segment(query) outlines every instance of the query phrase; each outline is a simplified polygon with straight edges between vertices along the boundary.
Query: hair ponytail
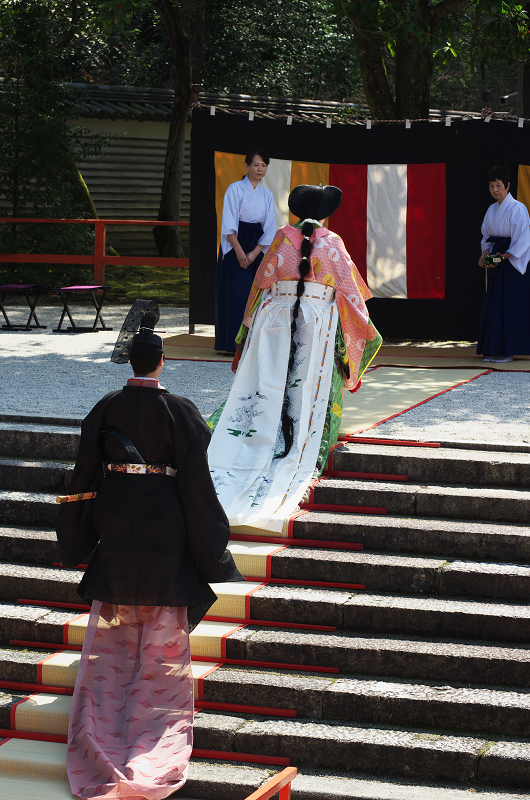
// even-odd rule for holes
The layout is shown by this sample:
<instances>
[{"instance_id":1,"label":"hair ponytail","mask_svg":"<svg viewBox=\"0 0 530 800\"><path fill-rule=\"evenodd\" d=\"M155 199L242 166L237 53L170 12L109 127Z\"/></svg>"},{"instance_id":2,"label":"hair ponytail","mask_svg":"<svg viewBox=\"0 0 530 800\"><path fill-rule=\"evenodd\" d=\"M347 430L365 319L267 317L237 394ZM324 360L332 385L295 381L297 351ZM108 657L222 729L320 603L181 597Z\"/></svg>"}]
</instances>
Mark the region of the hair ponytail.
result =
<instances>
[{"instance_id":1,"label":"hair ponytail","mask_svg":"<svg viewBox=\"0 0 530 800\"><path fill-rule=\"evenodd\" d=\"M302 258L299 265L300 277L297 284L297 298L293 308L293 319L291 325L291 334L288 367L281 416L281 424L284 441L284 451L279 457L287 456L292 446L294 437L294 422L288 411L290 403L288 393L290 377L294 364L296 349L296 344L294 338L297 328L297 321L300 305L300 299L305 291L305 277L309 274L310 264L310 258L313 246L309 239L313 231L313 223L305 222L301 230L304 237L301 246Z\"/></svg>"}]
</instances>

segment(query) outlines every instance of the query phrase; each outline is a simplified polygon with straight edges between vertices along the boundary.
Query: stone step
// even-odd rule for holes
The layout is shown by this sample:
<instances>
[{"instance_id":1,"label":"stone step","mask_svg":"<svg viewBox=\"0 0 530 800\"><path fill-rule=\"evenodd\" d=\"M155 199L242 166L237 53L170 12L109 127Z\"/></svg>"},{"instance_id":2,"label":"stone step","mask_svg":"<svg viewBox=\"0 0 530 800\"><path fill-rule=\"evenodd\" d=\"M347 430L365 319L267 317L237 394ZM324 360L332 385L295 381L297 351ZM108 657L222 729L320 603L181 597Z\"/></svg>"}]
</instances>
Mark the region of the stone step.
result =
<instances>
[{"instance_id":1,"label":"stone step","mask_svg":"<svg viewBox=\"0 0 530 800\"><path fill-rule=\"evenodd\" d=\"M480 792L480 800L511 800L528 796L526 790L512 787L508 794L491 786L469 782L454 784L403 779L364 773L355 773L326 769L298 769L298 773L292 784L292 800L469 800L471 792ZM186 786L178 795L179 800L246 800L250 794L265 784L280 768L237 763L226 761L191 758ZM11 774L4 770L0 784L0 800L12 800L23 796L25 800L72 800L67 778L50 780L38 775L39 756L33 743L20 740L15 744L12 740L3 744L10 750ZM42 774L55 762L60 766L66 757L65 745L50 744L37 749L46 751ZM32 763L34 771L28 782L26 765Z\"/></svg>"},{"instance_id":2,"label":"stone step","mask_svg":"<svg viewBox=\"0 0 530 800\"><path fill-rule=\"evenodd\" d=\"M490 601L468 601L461 599L387 595L378 595L365 593L349 598L343 606L343 629L350 631L364 631L372 633L394 633L445 638L464 638L485 641L530 642L530 605L521 605L494 603Z\"/></svg>"},{"instance_id":3,"label":"stone step","mask_svg":"<svg viewBox=\"0 0 530 800\"><path fill-rule=\"evenodd\" d=\"M467 486L525 487L530 489L530 453L471 451L448 447L432 448L347 443L337 448L333 454L333 470L344 471L387 473L408 475L410 482L452 484L461 484Z\"/></svg>"},{"instance_id":4,"label":"stone step","mask_svg":"<svg viewBox=\"0 0 530 800\"><path fill-rule=\"evenodd\" d=\"M270 568L270 578L357 584L364 585L370 591L400 592L449 596L475 597L524 601L530 596L530 567L524 565L495 563L489 564L467 561L449 561L443 557L435 558L377 553L301 548L292 545L278 551L275 546L249 542L230 542L229 547L240 570L245 576L265 578ZM3 561L17 563L50 565L60 558L54 531L0 527L0 552Z\"/></svg>"},{"instance_id":5,"label":"stone step","mask_svg":"<svg viewBox=\"0 0 530 800\"><path fill-rule=\"evenodd\" d=\"M469 488L461 486L437 485L426 485L329 478L324 478L315 485L312 502L319 504L386 507L389 513L411 517L437 517L470 520L486 520L492 522L526 522L530 517L530 491L523 489L485 488Z\"/></svg>"},{"instance_id":6,"label":"stone step","mask_svg":"<svg viewBox=\"0 0 530 800\"><path fill-rule=\"evenodd\" d=\"M219 598L209 611L210 616L227 617L235 620L250 619L284 623L331 626L348 631L364 631L372 633L397 633L407 635L422 635L446 638L450 637L507 642L524 642L530 639L530 606L525 605L442 597L378 594L348 590L317 588L267 583L265 578L262 586L255 582L211 584ZM60 569L17 564L0 563L0 601L15 601L19 598L45 601L50 600L71 603L82 602L76 591L82 573L78 570Z\"/></svg>"},{"instance_id":7,"label":"stone step","mask_svg":"<svg viewBox=\"0 0 530 800\"><path fill-rule=\"evenodd\" d=\"M440 682L444 684L460 682L481 686L516 687L526 689L530 687L530 649L527 645L487 644L466 640L367 634L294 631L252 626L231 630L229 622L226 626L226 658L272 664L270 670L279 664L291 664L311 667L316 666L332 667L345 674L377 677ZM64 612L26 608L17 618L14 611L5 613L2 620L2 638L7 641L11 632L18 640L39 642L46 635L48 641L63 642L64 623L73 618ZM37 662L54 654L49 650L36 655L32 652L26 653L18 648L6 648L0 654L1 673L4 680L37 683ZM73 685L80 651L68 651L48 666L53 668L53 674L60 674L60 681L50 678L43 679L45 683L56 685ZM192 653L199 659L207 655L220 658L220 651L212 653L210 643L196 630L192 637ZM82 631L75 636L75 643L82 643ZM68 679L64 677L64 669L73 672Z\"/></svg>"},{"instance_id":8,"label":"stone step","mask_svg":"<svg viewBox=\"0 0 530 800\"><path fill-rule=\"evenodd\" d=\"M485 563L470 561L450 561L442 557L436 558L378 553L302 548L294 545L272 556L271 563L271 577L287 579L297 577L314 580L359 583L364 584L368 591L383 591L387 593L427 594L443 596L475 597L527 602L530 597L530 566L517 564L495 563Z\"/></svg>"},{"instance_id":9,"label":"stone step","mask_svg":"<svg viewBox=\"0 0 530 800\"><path fill-rule=\"evenodd\" d=\"M21 458L37 458L75 461L79 444L80 432L80 425L57 425L50 421L49 423L11 422L1 421L0 426L0 451L2 455Z\"/></svg>"},{"instance_id":10,"label":"stone step","mask_svg":"<svg viewBox=\"0 0 530 800\"><path fill-rule=\"evenodd\" d=\"M226 658L242 659L272 663L291 663L301 665L322 665L335 667L342 673L437 681L443 684L457 682L504 687L530 688L530 649L529 645L490 644L457 639L428 638L370 634L358 635L349 632L321 633L306 631L280 631L248 627L228 635L226 642Z\"/></svg>"},{"instance_id":11,"label":"stone step","mask_svg":"<svg viewBox=\"0 0 530 800\"><path fill-rule=\"evenodd\" d=\"M60 555L55 532L54 530L39 528L27 528L16 526L0 526L0 556L3 561L28 564L49 565L60 560Z\"/></svg>"},{"instance_id":12,"label":"stone step","mask_svg":"<svg viewBox=\"0 0 530 800\"><path fill-rule=\"evenodd\" d=\"M56 499L58 492L49 493L43 492L21 492L0 490L0 525L38 527L55 528L58 509Z\"/></svg>"},{"instance_id":13,"label":"stone step","mask_svg":"<svg viewBox=\"0 0 530 800\"><path fill-rule=\"evenodd\" d=\"M364 543L364 549L405 553L420 553L450 557L530 563L530 527L503 523L498 524L445 519L404 517L308 511L296 517L293 527L294 538Z\"/></svg>"},{"instance_id":14,"label":"stone step","mask_svg":"<svg viewBox=\"0 0 530 800\"><path fill-rule=\"evenodd\" d=\"M293 529L294 538L364 543L364 552L371 550L391 553L437 555L442 556L445 564L448 559L461 558L482 562L485 572L490 568L483 561L530 563L530 528L516 525L433 519L415 519L400 517L309 511L295 518ZM20 526L8 523L0 526L0 553L3 561L18 561L30 564L49 564L60 559L54 530ZM271 558L274 566L273 577L284 578L290 557L297 558L292 547ZM311 550L304 547L305 563L312 562L311 575L320 574L321 562L331 557L331 551ZM374 569L367 574L356 573L355 583L364 583L375 588L384 588L374 582ZM44 510L56 514L55 495L45 495ZM384 571L382 558L376 571L388 580L393 570L389 561L389 569ZM335 555L335 568L344 559L346 551ZM10 503L12 517L17 505ZM498 562L493 572L498 575ZM305 579L318 580L310 577L304 573ZM25 502L25 498L20 501L21 509ZM277 544L281 548L281 538ZM301 561L296 568L301 569Z\"/></svg>"},{"instance_id":15,"label":"stone step","mask_svg":"<svg viewBox=\"0 0 530 800\"><path fill-rule=\"evenodd\" d=\"M74 465L62 462L46 461L35 461L15 459L0 458L0 489L19 492L49 492L53 491L59 494L65 494L67 485L70 481Z\"/></svg>"},{"instance_id":16,"label":"stone step","mask_svg":"<svg viewBox=\"0 0 530 800\"><path fill-rule=\"evenodd\" d=\"M395 727L372 727L356 724L307 720L285 720L229 714L200 712L194 720L194 748L290 757L294 766L323 769L369 771L413 779L428 774L432 780L485 782L492 784L502 774L503 784L510 786L527 786L527 777L530 766L530 742L522 740L510 740L494 743L483 737L448 734ZM0 755L0 775L3 763L8 765L4 774L24 774L31 757L31 748L11 745L12 740L3 745ZM46 769L53 770L54 779L64 778L66 744L57 746L55 759L46 759ZM20 754L18 768L15 762L15 752ZM47 743L46 751L52 753L51 743Z\"/></svg>"},{"instance_id":17,"label":"stone step","mask_svg":"<svg viewBox=\"0 0 530 800\"><path fill-rule=\"evenodd\" d=\"M310 678L300 675L261 669L252 671L222 665L202 679L202 700L211 702L296 710L298 718L353 721L364 724L413 726L464 731L515 737L527 737L530 730L530 693L524 690L516 691L470 687L465 685L445 685L377 680L371 677L355 678ZM43 733L66 733L69 697L41 693L47 704L40 706L34 692L0 690L0 728L10 729L13 724L11 710L14 705L30 697L31 712L42 710L46 713L41 726L32 728ZM22 719L16 718L16 728L24 729L23 712Z\"/></svg>"}]
</instances>

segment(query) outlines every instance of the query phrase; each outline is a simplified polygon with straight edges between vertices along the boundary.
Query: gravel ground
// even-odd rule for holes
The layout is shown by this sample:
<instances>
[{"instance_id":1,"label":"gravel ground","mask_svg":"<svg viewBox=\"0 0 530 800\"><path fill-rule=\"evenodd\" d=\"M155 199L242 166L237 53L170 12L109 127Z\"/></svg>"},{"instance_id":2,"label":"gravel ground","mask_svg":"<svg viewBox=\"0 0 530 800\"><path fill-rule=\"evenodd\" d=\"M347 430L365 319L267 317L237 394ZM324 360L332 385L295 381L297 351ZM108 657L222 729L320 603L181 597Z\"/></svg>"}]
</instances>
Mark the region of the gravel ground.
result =
<instances>
[{"instance_id":1,"label":"gravel ground","mask_svg":"<svg viewBox=\"0 0 530 800\"><path fill-rule=\"evenodd\" d=\"M115 330L82 334L52 333L60 314L60 307L43 305L37 309L40 320L48 328L24 332L0 332L0 414L82 418L105 393L121 387L130 374L129 365L116 365L109 361L119 329L128 310L127 306L105 306L104 321ZM497 372L479 378L444 394L371 430L367 435L375 437L393 437L439 441L478 441L512 443L530 443L530 373L514 372ZM167 360L161 381L171 392L189 397L206 418L225 400L233 378L229 363L178 361ZM166 336L189 331L187 308L162 307L159 328ZM95 313L88 305L73 313L77 324L91 324ZM28 312L22 308L9 315L13 322L26 322ZM213 326L196 325L196 334L213 335Z\"/></svg>"},{"instance_id":2,"label":"gravel ground","mask_svg":"<svg viewBox=\"0 0 530 800\"><path fill-rule=\"evenodd\" d=\"M411 410L370 430L366 435L382 438L388 437L448 442L453 441L508 443L530 443L530 373L504 371L491 373L454 388Z\"/></svg>"},{"instance_id":3,"label":"gravel ground","mask_svg":"<svg viewBox=\"0 0 530 800\"><path fill-rule=\"evenodd\" d=\"M108 392L121 388L132 373L129 366L113 364L110 359L118 333L129 309L125 306L104 306L104 320L113 330L74 334L52 332L60 317L59 306L38 306L39 321L48 328L17 332L0 331L0 413L53 417L83 418L97 401ZM213 363L167 360L160 382L173 393L189 397L206 418L225 400L233 379L229 363ZM188 308L161 307L161 318L157 327L166 336L188 332ZM76 324L92 324L95 311L86 305L80 312L76 308L73 314ZM22 310L12 313L7 310L12 323L26 322L28 312ZM213 335L213 326L196 325L196 334Z\"/></svg>"}]
</instances>

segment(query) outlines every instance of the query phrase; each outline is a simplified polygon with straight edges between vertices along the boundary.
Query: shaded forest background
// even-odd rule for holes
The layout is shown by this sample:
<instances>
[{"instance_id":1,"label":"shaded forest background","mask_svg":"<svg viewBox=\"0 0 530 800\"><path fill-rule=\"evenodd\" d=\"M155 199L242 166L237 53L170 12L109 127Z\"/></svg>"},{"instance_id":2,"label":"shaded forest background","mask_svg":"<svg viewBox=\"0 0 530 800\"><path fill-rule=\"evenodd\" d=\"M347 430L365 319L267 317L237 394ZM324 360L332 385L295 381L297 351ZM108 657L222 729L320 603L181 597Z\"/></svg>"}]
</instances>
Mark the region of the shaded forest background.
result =
<instances>
[{"instance_id":1,"label":"shaded forest background","mask_svg":"<svg viewBox=\"0 0 530 800\"><path fill-rule=\"evenodd\" d=\"M185 128L194 91L240 94L358 103L374 119L424 118L430 108L471 111L511 109L498 103L501 96L517 91L518 69L528 59L529 25L524 5L507 0L266 0L74 0L3 0L0 21L0 133L3 141L0 162L0 207L5 217L96 218L97 212L77 165L106 146L106 137L89 135L82 125L72 123L78 117L75 82L170 89L174 91L158 220L179 220ZM89 226L32 225L0 223L0 252L84 254L93 250L93 233ZM64 281L82 280L81 270L71 266L47 268L23 265L0 268L0 280L38 281L52 286ZM159 256L185 256L176 228L154 227L154 237Z\"/></svg>"},{"instance_id":2,"label":"shaded forest background","mask_svg":"<svg viewBox=\"0 0 530 800\"><path fill-rule=\"evenodd\" d=\"M200 74L193 76L206 92L301 98L366 103L359 63L355 50L353 25L346 16L337 14L333 3L328 0L270 0L266 3L255 0L207 0L205 8ZM62 51L60 62L56 67L56 77L67 81L153 87L171 87L171 45L155 3L134 3L129 18L98 31L97 17L88 17L83 28ZM475 9L468 9L449 21L435 47L431 82L430 107L480 112L485 103L483 92L492 94L488 104L497 109L499 96L517 91L517 63L514 57L488 58L488 53L478 52L470 59ZM395 58L391 47L383 46L383 57L391 88L394 88ZM489 20L487 9L480 26L485 27ZM108 3L114 8L123 4Z\"/></svg>"}]
</instances>

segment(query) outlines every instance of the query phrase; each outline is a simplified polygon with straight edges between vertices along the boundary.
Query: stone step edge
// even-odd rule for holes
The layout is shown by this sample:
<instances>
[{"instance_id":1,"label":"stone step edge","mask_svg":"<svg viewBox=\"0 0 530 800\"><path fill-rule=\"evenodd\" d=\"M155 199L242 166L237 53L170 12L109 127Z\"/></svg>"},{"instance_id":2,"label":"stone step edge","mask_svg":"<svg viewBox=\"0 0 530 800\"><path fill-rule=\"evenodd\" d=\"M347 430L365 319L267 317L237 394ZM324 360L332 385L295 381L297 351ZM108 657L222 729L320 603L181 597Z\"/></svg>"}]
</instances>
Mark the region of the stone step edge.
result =
<instances>
[{"instance_id":1,"label":"stone step edge","mask_svg":"<svg viewBox=\"0 0 530 800\"><path fill-rule=\"evenodd\" d=\"M242 753L248 754L253 761L284 763L289 759L302 766L313 764L318 768L348 769L352 761L360 771L370 770L371 765L377 764L379 772L390 772L401 777L422 778L429 774L436 780L443 776L452 781L475 781L479 784L488 783L502 783L509 786L527 786L528 768L530 764L530 744L526 741L489 741L482 737L468 737L435 734L431 735L418 731L399 731L378 727L351 725L333 726L293 721L276 721L223 716L222 730L217 735L212 726L214 716L200 713L195 722L195 755L206 757L226 756L239 761ZM274 751L274 755L264 754L266 750ZM344 734L337 740L339 729Z\"/></svg>"},{"instance_id":2,"label":"stone step edge","mask_svg":"<svg viewBox=\"0 0 530 800\"><path fill-rule=\"evenodd\" d=\"M82 426L83 419L75 417L46 417L30 415L10 414L0 414L0 423L27 424L47 426L48 425L77 428Z\"/></svg>"},{"instance_id":3,"label":"stone step edge","mask_svg":"<svg viewBox=\"0 0 530 800\"><path fill-rule=\"evenodd\" d=\"M498 442L470 441L464 440L452 441L438 440L434 443L445 449L461 449L483 451L514 452L530 452L530 444L522 443L507 444ZM0 414L0 422L20 424L49 425L68 427L80 427L84 419L75 417L49 417L32 415L10 414ZM381 444L381 440L376 437L363 436L357 437L351 436L347 438L340 438L338 444L348 444L365 443L377 445ZM404 444L391 444L390 446L402 447L407 446L416 446L424 443L419 440L404 440L398 437L386 436L385 441L407 442ZM357 438L370 441L358 442Z\"/></svg>"},{"instance_id":4,"label":"stone step edge","mask_svg":"<svg viewBox=\"0 0 530 800\"><path fill-rule=\"evenodd\" d=\"M470 800L470 789L476 790L477 785L465 784L454 785L418 781L412 782L361 773L352 774L333 770L324 772L298 769L298 773L292 784L292 800L376 800ZM250 794L260 788L272 777L279 774L279 770L246 766L202 759L191 759L187 783L182 791L186 794L178 793L178 800L246 800ZM34 777L29 786L27 779L3 776L0 788L0 800L11 800L16 797L27 796L29 800L40 800L44 797L51 797L54 788L58 800L71 800L70 788L67 779L63 782ZM514 800L528 797L526 790L511 789L509 796L501 790L481 785L480 790L480 800Z\"/></svg>"}]
</instances>

